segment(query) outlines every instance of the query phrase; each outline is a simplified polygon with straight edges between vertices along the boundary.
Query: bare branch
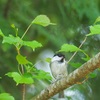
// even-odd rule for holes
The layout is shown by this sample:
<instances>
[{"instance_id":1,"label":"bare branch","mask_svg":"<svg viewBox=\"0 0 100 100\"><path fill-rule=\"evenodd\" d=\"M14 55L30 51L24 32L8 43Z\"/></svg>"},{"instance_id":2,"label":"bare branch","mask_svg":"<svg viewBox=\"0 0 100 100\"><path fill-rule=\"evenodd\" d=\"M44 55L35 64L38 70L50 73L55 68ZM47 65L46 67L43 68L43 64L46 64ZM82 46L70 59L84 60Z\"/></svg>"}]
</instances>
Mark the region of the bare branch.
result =
<instances>
[{"instance_id":1,"label":"bare branch","mask_svg":"<svg viewBox=\"0 0 100 100\"><path fill-rule=\"evenodd\" d=\"M79 79L81 79L87 75L91 72L100 67L100 53L98 53L98 54L87 62L82 65L82 66L71 73L66 77L64 77L52 84L47 87L46 89L42 90L40 94L39 94L35 97L30 100L47 100L54 95L67 88L73 85L74 84L75 84L81 80Z\"/></svg>"}]
</instances>

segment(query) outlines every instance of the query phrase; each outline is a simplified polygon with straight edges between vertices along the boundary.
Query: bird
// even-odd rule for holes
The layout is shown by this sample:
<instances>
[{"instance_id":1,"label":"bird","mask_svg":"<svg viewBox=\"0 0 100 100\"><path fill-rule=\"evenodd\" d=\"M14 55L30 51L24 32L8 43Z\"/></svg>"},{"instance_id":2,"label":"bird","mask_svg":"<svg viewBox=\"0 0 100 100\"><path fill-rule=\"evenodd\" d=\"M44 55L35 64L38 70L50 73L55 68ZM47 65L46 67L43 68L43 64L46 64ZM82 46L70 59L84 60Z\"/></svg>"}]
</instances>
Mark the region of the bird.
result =
<instances>
[{"instance_id":1,"label":"bird","mask_svg":"<svg viewBox=\"0 0 100 100\"><path fill-rule=\"evenodd\" d=\"M51 58L50 67L52 75L56 81L57 80L58 80L63 77L68 75L67 66L67 61L65 59L65 55L62 54L62 53L58 53L56 54ZM64 91L61 91L59 94L59 98L64 98Z\"/></svg>"}]
</instances>

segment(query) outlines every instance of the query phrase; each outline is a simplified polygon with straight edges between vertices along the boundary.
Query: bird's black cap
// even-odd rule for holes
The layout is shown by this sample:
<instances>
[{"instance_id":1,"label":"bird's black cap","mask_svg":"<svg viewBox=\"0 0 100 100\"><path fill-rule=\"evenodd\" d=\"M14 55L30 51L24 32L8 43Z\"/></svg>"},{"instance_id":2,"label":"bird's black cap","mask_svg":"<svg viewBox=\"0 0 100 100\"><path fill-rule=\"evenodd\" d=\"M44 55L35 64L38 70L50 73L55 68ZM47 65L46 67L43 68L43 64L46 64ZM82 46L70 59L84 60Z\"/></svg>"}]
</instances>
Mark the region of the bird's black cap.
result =
<instances>
[{"instance_id":1,"label":"bird's black cap","mask_svg":"<svg viewBox=\"0 0 100 100\"><path fill-rule=\"evenodd\" d=\"M65 58L65 55L61 53L58 53L53 56L57 56Z\"/></svg>"}]
</instances>

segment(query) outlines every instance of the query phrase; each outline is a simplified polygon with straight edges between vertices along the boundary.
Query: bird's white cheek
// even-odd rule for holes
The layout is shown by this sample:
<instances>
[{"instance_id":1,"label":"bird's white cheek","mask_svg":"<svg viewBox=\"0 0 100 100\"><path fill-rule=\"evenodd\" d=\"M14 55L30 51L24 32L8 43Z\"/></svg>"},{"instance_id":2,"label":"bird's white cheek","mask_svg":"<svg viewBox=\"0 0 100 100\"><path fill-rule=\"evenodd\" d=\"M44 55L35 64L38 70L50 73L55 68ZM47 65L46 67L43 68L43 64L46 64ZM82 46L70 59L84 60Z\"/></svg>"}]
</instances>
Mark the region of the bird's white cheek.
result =
<instances>
[{"instance_id":1,"label":"bird's white cheek","mask_svg":"<svg viewBox=\"0 0 100 100\"><path fill-rule=\"evenodd\" d=\"M54 56L51 61L52 62L56 61L60 61L61 59L61 57L55 56Z\"/></svg>"}]
</instances>

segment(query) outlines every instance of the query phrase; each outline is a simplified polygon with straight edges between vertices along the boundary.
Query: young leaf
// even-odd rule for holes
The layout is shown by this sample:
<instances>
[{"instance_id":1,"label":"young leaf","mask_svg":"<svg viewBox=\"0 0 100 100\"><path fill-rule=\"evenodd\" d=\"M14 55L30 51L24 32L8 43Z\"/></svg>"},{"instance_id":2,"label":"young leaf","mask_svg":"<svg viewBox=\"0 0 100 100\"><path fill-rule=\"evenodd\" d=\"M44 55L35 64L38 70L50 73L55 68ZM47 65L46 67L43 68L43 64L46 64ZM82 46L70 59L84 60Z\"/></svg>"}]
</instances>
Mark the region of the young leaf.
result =
<instances>
[{"instance_id":1,"label":"young leaf","mask_svg":"<svg viewBox=\"0 0 100 100\"><path fill-rule=\"evenodd\" d=\"M3 38L3 42L1 43L7 43L15 45L18 43L20 43L22 46L23 41L19 38L21 37L15 37L12 35L8 35L10 36L4 36Z\"/></svg>"},{"instance_id":2,"label":"young leaf","mask_svg":"<svg viewBox=\"0 0 100 100\"><path fill-rule=\"evenodd\" d=\"M17 37L18 34L18 28L16 28L14 24L11 24L11 26L15 31Z\"/></svg>"},{"instance_id":3,"label":"young leaf","mask_svg":"<svg viewBox=\"0 0 100 100\"><path fill-rule=\"evenodd\" d=\"M82 60L86 61L90 60L90 57L88 56L85 57L87 58L82 58Z\"/></svg>"},{"instance_id":4,"label":"young leaf","mask_svg":"<svg viewBox=\"0 0 100 100\"><path fill-rule=\"evenodd\" d=\"M22 79L21 77L20 83L30 84L34 83L32 76L30 73L24 73L26 74L22 75Z\"/></svg>"},{"instance_id":5,"label":"young leaf","mask_svg":"<svg viewBox=\"0 0 100 100\"><path fill-rule=\"evenodd\" d=\"M89 74L90 78L94 78L98 75L95 73L91 73Z\"/></svg>"},{"instance_id":6,"label":"young leaf","mask_svg":"<svg viewBox=\"0 0 100 100\"><path fill-rule=\"evenodd\" d=\"M28 46L32 48L34 51L34 49L42 46L42 44L36 41L24 41L19 37L18 36L16 37L12 36L14 35L10 35L8 36L3 36L3 42L1 43L7 43L12 44L17 46L17 44L20 44L21 46L25 45L23 46ZM2 33L1 34L2 36Z\"/></svg>"},{"instance_id":7,"label":"young leaf","mask_svg":"<svg viewBox=\"0 0 100 100\"><path fill-rule=\"evenodd\" d=\"M14 97L7 93L1 93L0 96L0 100L15 100Z\"/></svg>"},{"instance_id":8,"label":"young leaf","mask_svg":"<svg viewBox=\"0 0 100 100\"><path fill-rule=\"evenodd\" d=\"M31 65L27 64L29 65L25 65L25 68L27 72L32 73L30 72L35 72L37 69L32 65L34 64Z\"/></svg>"},{"instance_id":9,"label":"young leaf","mask_svg":"<svg viewBox=\"0 0 100 100\"><path fill-rule=\"evenodd\" d=\"M69 63L72 67L77 68L78 68L83 64L79 63Z\"/></svg>"},{"instance_id":10,"label":"young leaf","mask_svg":"<svg viewBox=\"0 0 100 100\"><path fill-rule=\"evenodd\" d=\"M13 79L17 84L18 85L19 84L21 79L21 75L17 72L8 72L6 75L9 77L13 78Z\"/></svg>"},{"instance_id":11,"label":"young leaf","mask_svg":"<svg viewBox=\"0 0 100 100\"><path fill-rule=\"evenodd\" d=\"M89 56L82 50L74 45L68 44L64 44L61 46L61 50L57 51L60 52L74 52L79 51L83 53L85 53L83 54L87 57Z\"/></svg>"},{"instance_id":12,"label":"young leaf","mask_svg":"<svg viewBox=\"0 0 100 100\"><path fill-rule=\"evenodd\" d=\"M85 36L88 36L98 34L100 34L100 25L93 25L95 26L90 26L90 33Z\"/></svg>"},{"instance_id":13,"label":"young leaf","mask_svg":"<svg viewBox=\"0 0 100 100\"><path fill-rule=\"evenodd\" d=\"M14 24L11 24L11 27L15 29L16 28Z\"/></svg>"},{"instance_id":14,"label":"young leaf","mask_svg":"<svg viewBox=\"0 0 100 100\"><path fill-rule=\"evenodd\" d=\"M52 78L49 73L42 70L37 70L37 74L33 76L33 78L40 79L42 79L51 80Z\"/></svg>"},{"instance_id":15,"label":"young leaf","mask_svg":"<svg viewBox=\"0 0 100 100\"><path fill-rule=\"evenodd\" d=\"M82 51L82 50L75 46L70 44L64 44L61 46L61 50L58 51L61 52L73 52L78 51Z\"/></svg>"},{"instance_id":16,"label":"young leaf","mask_svg":"<svg viewBox=\"0 0 100 100\"><path fill-rule=\"evenodd\" d=\"M94 24L97 24L95 23L100 22L100 16L95 20Z\"/></svg>"},{"instance_id":17,"label":"young leaf","mask_svg":"<svg viewBox=\"0 0 100 100\"><path fill-rule=\"evenodd\" d=\"M32 22L33 24L37 24L45 27L46 26L51 25L49 24L56 25L54 23L50 23L50 19L45 15L40 15L36 17Z\"/></svg>"},{"instance_id":18,"label":"young leaf","mask_svg":"<svg viewBox=\"0 0 100 100\"><path fill-rule=\"evenodd\" d=\"M19 64L28 64L30 62L26 59L27 58L19 54L16 56L16 58Z\"/></svg>"},{"instance_id":19,"label":"young leaf","mask_svg":"<svg viewBox=\"0 0 100 100\"><path fill-rule=\"evenodd\" d=\"M32 84L34 82L31 75L27 73L28 74L21 75L17 72L10 72L6 74L8 76L13 78L13 80L18 84L16 85L20 84L24 84L22 83L28 84Z\"/></svg>"},{"instance_id":20,"label":"young leaf","mask_svg":"<svg viewBox=\"0 0 100 100\"><path fill-rule=\"evenodd\" d=\"M23 45L31 47L34 51L34 49L42 46L42 44L36 41L25 41L24 40Z\"/></svg>"}]
</instances>

